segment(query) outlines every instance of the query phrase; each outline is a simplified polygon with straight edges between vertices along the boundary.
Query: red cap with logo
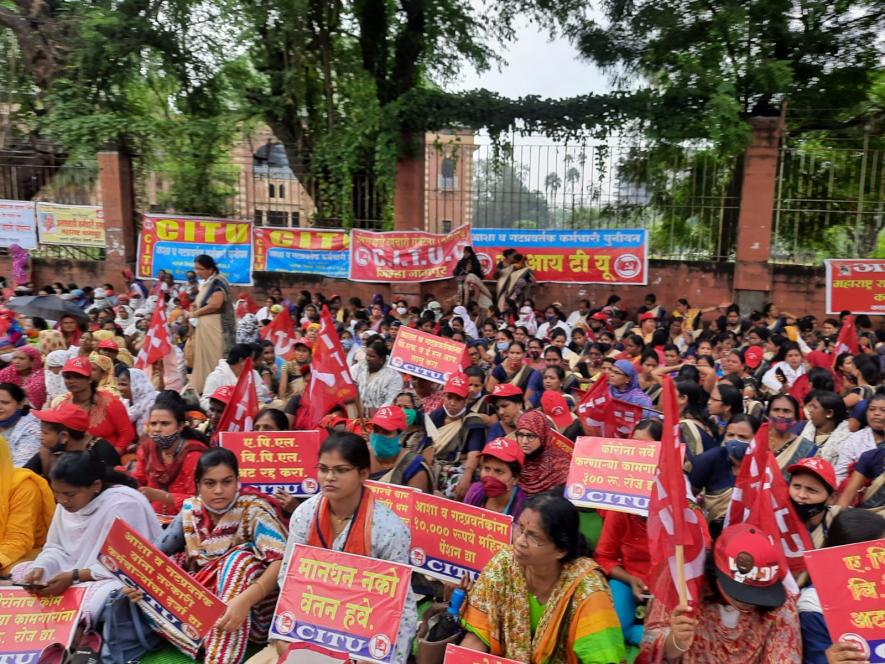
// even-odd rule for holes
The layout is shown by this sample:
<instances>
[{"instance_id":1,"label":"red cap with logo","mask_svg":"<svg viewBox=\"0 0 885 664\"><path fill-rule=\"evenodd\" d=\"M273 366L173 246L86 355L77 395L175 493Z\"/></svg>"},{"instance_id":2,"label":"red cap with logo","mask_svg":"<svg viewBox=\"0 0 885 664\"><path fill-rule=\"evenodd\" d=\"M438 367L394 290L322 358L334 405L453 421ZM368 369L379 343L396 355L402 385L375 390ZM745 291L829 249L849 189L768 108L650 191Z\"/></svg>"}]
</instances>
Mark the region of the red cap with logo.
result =
<instances>
[{"instance_id":1,"label":"red cap with logo","mask_svg":"<svg viewBox=\"0 0 885 664\"><path fill-rule=\"evenodd\" d=\"M507 397L519 397L523 396L523 390L513 384L507 383L498 383L493 390L490 396L493 399Z\"/></svg>"},{"instance_id":2,"label":"red cap with logo","mask_svg":"<svg viewBox=\"0 0 885 664\"><path fill-rule=\"evenodd\" d=\"M738 523L725 529L716 541L714 549L715 572L721 588L731 599L761 607L775 608L783 605L786 600L786 592L782 582L786 575L786 570L783 564L783 555L776 547L769 536L757 527L746 523Z\"/></svg>"},{"instance_id":3,"label":"red cap with logo","mask_svg":"<svg viewBox=\"0 0 885 664\"><path fill-rule=\"evenodd\" d=\"M455 373L451 374L446 383L443 392L445 393L454 394L463 398L467 398L469 391L468 380L466 375L460 371Z\"/></svg>"},{"instance_id":4,"label":"red cap with logo","mask_svg":"<svg viewBox=\"0 0 885 664\"><path fill-rule=\"evenodd\" d=\"M370 420L370 423L374 426L387 431L404 431L407 427L407 423L406 416L402 408L395 406L385 406L378 409Z\"/></svg>"},{"instance_id":5,"label":"red cap with logo","mask_svg":"<svg viewBox=\"0 0 885 664\"><path fill-rule=\"evenodd\" d=\"M540 401L543 412L554 422L558 429L562 430L570 426L574 419L570 411L567 401L561 393L548 390L544 390Z\"/></svg>"},{"instance_id":6,"label":"red cap with logo","mask_svg":"<svg viewBox=\"0 0 885 664\"><path fill-rule=\"evenodd\" d=\"M822 482L828 486L830 492L834 492L838 486L835 471L831 463L819 457L812 457L810 458L805 458L791 465L786 469L787 473L793 474L802 473L809 473L819 478Z\"/></svg>"},{"instance_id":7,"label":"red cap with logo","mask_svg":"<svg viewBox=\"0 0 885 664\"><path fill-rule=\"evenodd\" d=\"M92 367L88 359L84 357L78 357L67 360L62 369L62 373L73 373L88 377L92 377Z\"/></svg>"},{"instance_id":8,"label":"red cap with logo","mask_svg":"<svg viewBox=\"0 0 885 664\"><path fill-rule=\"evenodd\" d=\"M639 322L642 322L646 320L656 320L658 316L654 313L650 311L642 313L639 317Z\"/></svg>"},{"instance_id":9,"label":"red cap with logo","mask_svg":"<svg viewBox=\"0 0 885 664\"><path fill-rule=\"evenodd\" d=\"M503 437L499 437L487 443L481 453L484 456L491 456L503 462L508 463L515 461L519 463L520 467L524 465L525 459L524 453L515 440Z\"/></svg>"},{"instance_id":10,"label":"red cap with logo","mask_svg":"<svg viewBox=\"0 0 885 664\"><path fill-rule=\"evenodd\" d=\"M759 367L763 358L763 349L757 346L749 346L744 352L744 362L746 366L752 369Z\"/></svg>"},{"instance_id":11,"label":"red cap with logo","mask_svg":"<svg viewBox=\"0 0 885 664\"><path fill-rule=\"evenodd\" d=\"M593 314L592 314L590 318L595 320L606 321L608 320L608 317L605 313L601 312L597 312Z\"/></svg>"},{"instance_id":12,"label":"red cap with logo","mask_svg":"<svg viewBox=\"0 0 885 664\"><path fill-rule=\"evenodd\" d=\"M107 339L100 342L97 348L101 350L106 350L119 351L119 346L113 339Z\"/></svg>"},{"instance_id":13,"label":"red cap with logo","mask_svg":"<svg viewBox=\"0 0 885 664\"><path fill-rule=\"evenodd\" d=\"M68 401L60 403L56 408L40 411L30 411L36 418L44 422L59 424L72 430L85 432L89 426L89 414L83 409Z\"/></svg>"},{"instance_id":14,"label":"red cap with logo","mask_svg":"<svg viewBox=\"0 0 885 664\"><path fill-rule=\"evenodd\" d=\"M235 386L227 385L229 386L223 386L217 389L210 395L210 399L219 401L225 404L225 405L229 403L235 388Z\"/></svg>"}]
</instances>

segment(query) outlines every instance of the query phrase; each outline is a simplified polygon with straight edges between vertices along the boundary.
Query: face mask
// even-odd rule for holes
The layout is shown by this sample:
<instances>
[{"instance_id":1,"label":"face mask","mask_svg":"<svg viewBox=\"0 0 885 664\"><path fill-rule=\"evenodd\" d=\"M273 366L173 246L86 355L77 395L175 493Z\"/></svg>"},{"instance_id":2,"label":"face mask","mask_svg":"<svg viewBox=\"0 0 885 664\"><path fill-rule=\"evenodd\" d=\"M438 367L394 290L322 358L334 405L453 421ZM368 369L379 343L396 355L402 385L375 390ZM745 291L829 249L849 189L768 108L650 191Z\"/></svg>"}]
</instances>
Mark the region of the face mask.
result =
<instances>
[{"instance_id":1,"label":"face mask","mask_svg":"<svg viewBox=\"0 0 885 664\"><path fill-rule=\"evenodd\" d=\"M509 489L505 483L495 477L489 476L485 476L480 479L486 496L492 498L500 496L506 493Z\"/></svg>"},{"instance_id":2,"label":"face mask","mask_svg":"<svg viewBox=\"0 0 885 664\"><path fill-rule=\"evenodd\" d=\"M399 435L386 436L378 433L372 433L370 436L370 445L377 458L387 459L396 456L399 452L401 448Z\"/></svg>"},{"instance_id":3,"label":"face mask","mask_svg":"<svg viewBox=\"0 0 885 664\"><path fill-rule=\"evenodd\" d=\"M347 351L351 350L354 344L354 343L353 339L343 339L345 340L341 340L342 348Z\"/></svg>"},{"instance_id":4,"label":"face mask","mask_svg":"<svg viewBox=\"0 0 885 664\"><path fill-rule=\"evenodd\" d=\"M407 314L407 309L403 307L397 307L396 311L398 315L403 315Z\"/></svg>"},{"instance_id":5,"label":"face mask","mask_svg":"<svg viewBox=\"0 0 885 664\"><path fill-rule=\"evenodd\" d=\"M557 320L558 320L556 316L555 315L553 316L546 316L546 320L548 323L552 323Z\"/></svg>"},{"instance_id":6,"label":"face mask","mask_svg":"<svg viewBox=\"0 0 885 664\"><path fill-rule=\"evenodd\" d=\"M826 503L808 504L802 504L798 503L791 498L792 505L800 519L804 522L820 514L828 509L828 505Z\"/></svg>"},{"instance_id":7,"label":"face mask","mask_svg":"<svg viewBox=\"0 0 885 664\"><path fill-rule=\"evenodd\" d=\"M17 409L14 414L7 418L0 421L0 428L6 428L10 427L15 424L22 415L22 409Z\"/></svg>"},{"instance_id":8,"label":"face mask","mask_svg":"<svg viewBox=\"0 0 885 664\"><path fill-rule=\"evenodd\" d=\"M496 347L498 351L503 352L507 351L509 348L509 342L504 341L506 342L498 342L496 343Z\"/></svg>"},{"instance_id":9,"label":"face mask","mask_svg":"<svg viewBox=\"0 0 885 664\"><path fill-rule=\"evenodd\" d=\"M412 426L415 422L417 418L417 410L412 408L403 408L406 418L407 426Z\"/></svg>"},{"instance_id":10,"label":"face mask","mask_svg":"<svg viewBox=\"0 0 885 664\"><path fill-rule=\"evenodd\" d=\"M739 439L730 439L725 442L725 446L729 457L737 461L739 461L743 459L749 447L750 443L742 441Z\"/></svg>"},{"instance_id":11,"label":"face mask","mask_svg":"<svg viewBox=\"0 0 885 664\"><path fill-rule=\"evenodd\" d=\"M445 412L448 417L452 418L456 418L460 417L465 413L467 409L466 404L460 411L456 413L452 413L446 406L443 406Z\"/></svg>"},{"instance_id":12,"label":"face mask","mask_svg":"<svg viewBox=\"0 0 885 664\"><path fill-rule=\"evenodd\" d=\"M787 417L771 417L770 422L773 428L779 433L784 433L790 430L790 429L796 422L795 418Z\"/></svg>"},{"instance_id":13,"label":"face mask","mask_svg":"<svg viewBox=\"0 0 885 664\"><path fill-rule=\"evenodd\" d=\"M204 503L203 505L204 509L214 515L219 516L224 515L234 507L237 502L239 495L239 491L237 493L229 504L225 507L217 510Z\"/></svg>"},{"instance_id":14,"label":"face mask","mask_svg":"<svg viewBox=\"0 0 885 664\"><path fill-rule=\"evenodd\" d=\"M531 358L535 359L539 359L541 356L541 351L533 350L532 350L528 353Z\"/></svg>"},{"instance_id":15,"label":"face mask","mask_svg":"<svg viewBox=\"0 0 885 664\"><path fill-rule=\"evenodd\" d=\"M180 440L181 436L180 432L177 431L172 434L164 435L154 435L150 436L151 439L157 447L158 449L165 450L170 448Z\"/></svg>"}]
</instances>

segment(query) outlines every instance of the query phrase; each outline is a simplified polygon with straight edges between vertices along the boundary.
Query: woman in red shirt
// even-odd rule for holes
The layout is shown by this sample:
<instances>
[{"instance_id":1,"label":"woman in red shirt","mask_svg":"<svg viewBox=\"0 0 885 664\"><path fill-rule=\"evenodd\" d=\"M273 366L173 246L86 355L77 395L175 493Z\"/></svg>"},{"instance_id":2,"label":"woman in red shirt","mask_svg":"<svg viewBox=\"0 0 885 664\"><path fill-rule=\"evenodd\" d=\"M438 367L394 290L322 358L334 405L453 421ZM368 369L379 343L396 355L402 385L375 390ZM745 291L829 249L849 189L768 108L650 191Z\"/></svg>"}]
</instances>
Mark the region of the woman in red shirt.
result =
<instances>
[{"instance_id":1,"label":"woman in red shirt","mask_svg":"<svg viewBox=\"0 0 885 664\"><path fill-rule=\"evenodd\" d=\"M194 496L196 484L196 470L200 457L208 448L200 435L186 426L186 408L183 402L177 402L171 397L161 397L151 409L145 428L147 436L138 447L137 462L133 474L139 485L139 491L150 500L161 521L170 521L180 510L185 500Z\"/></svg>"}]
</instances>

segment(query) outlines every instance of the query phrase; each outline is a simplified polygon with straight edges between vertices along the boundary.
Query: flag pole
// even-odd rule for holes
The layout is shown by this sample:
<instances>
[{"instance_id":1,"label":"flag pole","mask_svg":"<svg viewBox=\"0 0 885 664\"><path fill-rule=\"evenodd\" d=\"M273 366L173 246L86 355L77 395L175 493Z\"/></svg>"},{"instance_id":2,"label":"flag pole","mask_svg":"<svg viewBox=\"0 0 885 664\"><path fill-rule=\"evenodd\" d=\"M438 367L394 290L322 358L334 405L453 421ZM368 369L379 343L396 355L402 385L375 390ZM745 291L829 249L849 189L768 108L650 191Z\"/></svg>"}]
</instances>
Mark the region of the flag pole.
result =
<instances>
[{"instance_id":1,"label":"flag pole","mask_svg":"<svg viewBox=\"0 0 885 664\"><path fill-rule=\"evenodd\" d=\"M675 544L675 553L677 577L677 588L679 599L679 604L683 606L688 606L688 598L685 568L684 546L681 544Z\"/></svg>"}]
</instances>

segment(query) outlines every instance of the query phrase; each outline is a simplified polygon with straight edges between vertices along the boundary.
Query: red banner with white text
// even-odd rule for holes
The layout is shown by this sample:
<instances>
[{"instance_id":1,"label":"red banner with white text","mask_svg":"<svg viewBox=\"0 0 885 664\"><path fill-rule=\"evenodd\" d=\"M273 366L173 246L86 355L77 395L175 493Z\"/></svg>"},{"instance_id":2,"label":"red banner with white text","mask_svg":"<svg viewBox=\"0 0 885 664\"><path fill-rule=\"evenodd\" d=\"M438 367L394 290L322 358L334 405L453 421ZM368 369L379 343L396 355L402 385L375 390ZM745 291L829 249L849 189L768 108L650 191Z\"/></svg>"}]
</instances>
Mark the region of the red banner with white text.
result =
<instances>
[{"instance_id":1,"label":"red banner with white text","mask_svg":"<svg viewBox=\"0 0 885 664\"><path fill-rule=\"evenodd\" d=\"M37 662L42 650L55 642L69 646L75 633L86 589L82 586L72 586L61 595L53 597L38 597L21 588L0 588L0 662L23 663Z\"/></svg>"},{"instance_id":2,"label":"red banner with white text","mask_svg":"<svg viewBox=\"0 0 885 664\"><path fill-rule=\"evenodd\" d=\"M376 282L411 282L441 280L452 277L455 265L462 256L464 246L471 244L470 225L463 225L446 235L415 231L400 231L380 233L354 229L351 233L350 264L350 277L351 281Z\"/></svg>"},{"instance_id":3,"label":"red banner with white text","mask_svg":"<svg viewBox=\"0 0 885 664\"><path fill-rule=\"evenodd\" d=\"M826 274L826 311L830 314L836 314L846 310L854 314L885 315L885 259L829 259L824 261Z\"/></svg>"}]
</instances>

